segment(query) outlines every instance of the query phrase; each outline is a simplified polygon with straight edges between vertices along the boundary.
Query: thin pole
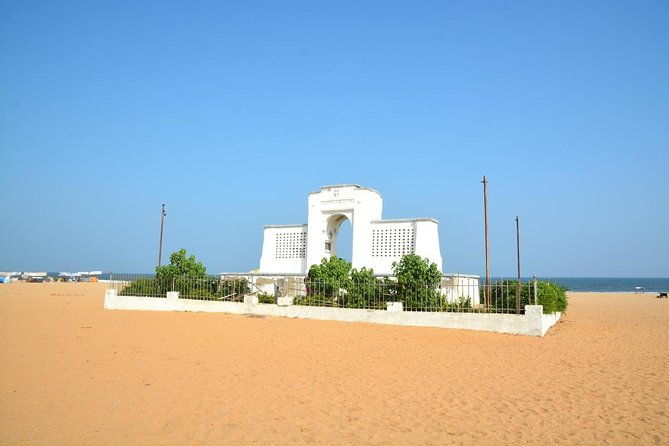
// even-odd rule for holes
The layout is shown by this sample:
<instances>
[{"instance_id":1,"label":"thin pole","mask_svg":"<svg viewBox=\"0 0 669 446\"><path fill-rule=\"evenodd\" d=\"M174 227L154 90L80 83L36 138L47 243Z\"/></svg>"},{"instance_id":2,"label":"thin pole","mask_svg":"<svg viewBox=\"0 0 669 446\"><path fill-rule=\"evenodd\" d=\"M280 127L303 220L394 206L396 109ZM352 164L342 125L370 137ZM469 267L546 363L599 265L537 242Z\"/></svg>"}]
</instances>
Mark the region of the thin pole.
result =
<instances>
[{"instance_id":1,"label":"thin pole","mask_svg":"<svg viewBox=\"0 0 669 446\"><path fill-rule=\"evenodd\" d=\"M518 278L516 290L516 314L520 314L520 307L521 285L521 272L520 253L519 230L519 218L520 217L516 216L515 221L516 221L517 249L517 272Z\"/></svg>"},{"instance_id":2,"label":"thin pole","mask_svg":"<svg viewBox=\"0 0 669 446\"><path fill-rule=\"evenodd\" d=\"M158 266L161 266L162 248L163 235L164 219L166 215L165 210L165 204L162 204L161 217L160 239L159 248L158 262Z\"/></svg>"},{"instance_id":3,"label":"thin pole","mask_svg":"<svg viewBox=\"0 0 669 446\"><path fill-rule=\"evenodd\" d=\"M484 189L484 207L485 229L485 249L486 271L486 283L485 302L485 306L487 310L490 305L490 280L489 257L489 250L488 227L488 216L487 193L487 179L485 175L482 182Z\"/></svg>"}]
</instances>

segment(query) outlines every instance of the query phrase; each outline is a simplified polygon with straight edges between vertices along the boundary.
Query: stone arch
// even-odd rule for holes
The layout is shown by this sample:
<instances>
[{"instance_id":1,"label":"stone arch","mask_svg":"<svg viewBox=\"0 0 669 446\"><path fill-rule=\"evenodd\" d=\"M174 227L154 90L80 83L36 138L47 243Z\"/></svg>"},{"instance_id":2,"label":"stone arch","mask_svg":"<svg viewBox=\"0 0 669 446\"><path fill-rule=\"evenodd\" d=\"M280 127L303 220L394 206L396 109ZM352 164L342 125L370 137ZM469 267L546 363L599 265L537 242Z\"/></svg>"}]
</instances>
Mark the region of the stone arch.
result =
<instances>
[{"instance_id":1,"label":"stone arch","mask_svg":"<svg viewBox=\"0 0 669 446\"><path fill-rule=\"evenodd\" d=\"M351 259L352 266L359 269L363 266L370 264L371 259L369 255L371 251L370 238L372 222L381 218L382 202L380 194L374 190L356 185L323 186L320 191L314 192L309 195L307 256L306 262L307 268L313 264L318 264L324 258L329 258L333 251L331 246L342 223L346 218L350 221L352 234ZM328 242L330 249L326 250Z\"/></svg>"},{"instance_id":2,"label":"stone arch","mask_svg":"<svg viewBox=\"0 0 669 446\"><path fill-rule=\"evenodd\" d=\"M345 213L338 212L332 214L327 218L324 245L326 253L328 253L328 257L336 255L341 258L341 250L342 246L340 244L341 241L338 236L342 225L348 220L352 224L352 215ZM352 253L352 245L351 247L351 255Z\"/></svg>"},{"instance_id":3,"label":"stone arch","mask_svg":"<svg viewBox=\"0 0 669 446\"><path fill-rule=\"evenodd\" d=\"M329 258L332 253L340 252L336 244L341 225L347 219L351 225L351 263L353 268L372 267L377 274L392 274L392 261L399 261L404 254L414 253L435 262L441 270L441 260L437 220L427 218L381 220L383 202L380 194L372 189L353 184L343 184L324 187L308 195L308 224L290 225L265 225L263 248L259 269L263 273L292 274L306 274L311 265L320 263L323 258Z\"/></svg>"}]
</instances>

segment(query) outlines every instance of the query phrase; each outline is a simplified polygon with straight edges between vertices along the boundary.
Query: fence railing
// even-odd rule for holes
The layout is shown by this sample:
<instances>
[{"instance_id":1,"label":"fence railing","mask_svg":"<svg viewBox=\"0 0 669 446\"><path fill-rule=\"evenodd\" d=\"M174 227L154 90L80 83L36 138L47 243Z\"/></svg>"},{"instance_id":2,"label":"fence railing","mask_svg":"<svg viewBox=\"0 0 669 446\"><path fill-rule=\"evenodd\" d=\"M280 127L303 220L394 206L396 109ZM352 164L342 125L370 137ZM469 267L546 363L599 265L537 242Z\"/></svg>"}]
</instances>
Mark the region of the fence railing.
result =
<instances>
[{"instance_id":1,"label":"fence railing","mask_svg":"<svg viewBox=\"0 0 669 446\"><path fill-rule=\"evenodd\" d=\"M166 277L159 277L155 275L145 275L113 274L110 280L111 288L115 289L118 295L162 298L166 297L168 292L179 292L179 298L185 299L242 302L245 295L253 293L251 284L244 278L224 280L217 276L197 277L180 277L176 276Z\"/></svg>"},{"instance_id":2,"label":"fence railing","mask_svg":"<svg viewBox=\"0 0 669 446\"><path fill-rule=\"evenodd\" d=\"M361 281L347 280L318 280L306 278L292 278L259 281L251 277L221 277L217 276L197 277L158 277L154 275L140 275L114 274L110 280L111 286L120 295L165 298L168 292L177 291L180 299L243 302L246 295L256 295L260 303L276 303L278 297L291 296L293 305L386 310L390 302L401 302L404 311L443 312L473 312L523 314L525 305L536 303L536 284L531 281L517 285L517 281L507 280L496 281L488 287L480 280L443 279L438 283L401 283L391 278L377 278Z\"/></svg>"},{"instance_id":3,"label":"fence railing","mask_svg":"<svg viewBox=\"0 0 669 446\"><path fill-rule=\"evenodd\" d=\"M401 302L404 311L443 312L484 312L489 313L524 314L524 306L533 303L533 282L521 283L519 291L521 305L516 305L517 282L503 281L491 284L489 288L477 282L466 281L462 283L400 283L391 279L357 282L349 280L339 281L317 281L306 279L303 289L298 289L293 300L293 305L324 306L350 308L377 309L386 309L390 302Z\"/></svg>"}]
</instances>

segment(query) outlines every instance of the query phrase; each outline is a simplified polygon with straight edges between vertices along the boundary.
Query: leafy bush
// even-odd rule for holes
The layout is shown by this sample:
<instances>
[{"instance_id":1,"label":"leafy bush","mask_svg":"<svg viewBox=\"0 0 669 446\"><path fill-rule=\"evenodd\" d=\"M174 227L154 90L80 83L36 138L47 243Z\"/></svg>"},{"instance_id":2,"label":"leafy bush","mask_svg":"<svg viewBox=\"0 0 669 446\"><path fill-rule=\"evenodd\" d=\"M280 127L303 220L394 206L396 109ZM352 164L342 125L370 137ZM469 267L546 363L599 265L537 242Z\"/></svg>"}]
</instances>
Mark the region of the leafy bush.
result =
<instances>
[{"instance_id":1,"label":"leafy bush","mask_svg":"<svg viewBox=\"0 0 669 446\"><path fill-rule=\"evenodd\" d=\"M565 289L558 284L544 281L542 281L537 283L537 303L543 306L543 314L550 314L556 312L565 312L568 305Z\"/></svg>"},{"instance_id":2,"label":"leafy bush","mask_svg":"<svg viewBox=\"0 0 669 446\"><path fill-rule=\"evenodd\" d=\"M516 305L516 291L517 281L509 280L503 280L491 284L490 297L490 308L496 310L507 312L513 310L515 311ZM521 299L520 306L521 312L524 312L524 306L533 302L531 294L531 290L527 284L521 285ZM480 302L485 303L485 286L480 287Z\"/></svg>"},{"instance_id":3,"label":"leafy bush","mask_svg":"<svg viewBox=\"0 0 669 446\"><path fill-rule=\"evenodd\" d=\"M379 280L374 275L373 270L364 267L359 271L354 268L351 272L351 282L344 298L344 306L348 308L369 308L373 306L378 307L383 304L383 287Z\"/></svg>"},{"instance_id":4,"label":"leafy bush","mask_svg":"<svg viewBox=\"0 0 669 446\"><path fill-rule=\"evenodd\" d=\"M443 299L442 304L439 311L462 311L472 309L471 298L465 296L461 296L456 300L452 302L449 302Z\"/></svg>"},{"instance_id":5,"label":"leafy bush","mask_svg":"<svg viewBox=\"0 0 669 446\"><path fill-rule=\"evenodd\" d=\"M351 264L345 260L332 255L329 259L323 258L320 265L312 265L309 270L306 281L308 295L317 294L332 298L340 294L342 289L347 289L350 285L351 280L349 276L351 268Z\"/></svg>"},{"instance_id":6,"label":"leafy bush","mask_svg":"<svg viewBox=\"0 0 669 446\"><path fill-rule=\"evenodd\" d=\"M258 302L264 304L275 304L275 296L267 293L261 292L257 295L258 299Z\"/></svg>"},{"instance_id":7,"label":"leafy bush","mask_svg":"<svg viewBox=\"0 0 669 446\"><path fill-rule=\"evenodd\" d=\"M441 273L435 264L415 255L405 255L399 263L393 262L393 270L397 280L383 279L376 278L372 269L362 268L360 270L352 269L350 263L335 256L328 259L323 259L319 265L312 265L306 278L307 298L296 299L295 303L299 305L310 305L333 306L349 308L368 308L385 309L385 302L396 301L403 302L404 308L417 310L438 309L447 305L443 296L439 291L438 286L441 280Z\"/></svg>"},{"instance_id":8,"label":"leafy bush","mask_svg":"<svg viewBox=\"0 0 669 446\"><path fill-rule=\"evenodd\" d=\"M155 278L141 278L131 282L124 287L122 289L118 294L122 296L157 296L164 297L170 289L170 284L164 281L160 281Z\"/></svg>"},{"instance_id":9,"label":"leafy bush","mask_svg":"<svg viewBox=\"0 0 669 446\"><path fill-rule=\"evenodd\" d=\"M197 261L193 255L187 258L187 253L185 249L181 249L171 254L170 259L170 264L156 267L156 277L160 280L164 280L168 281L176 277L194 279L207 279L206 269L202 263Z\"/></svg>"},{"instance_id":10,"label":"leafy bush","mask_svg":"<svg viewBox=\"0 0 669 446\"><path fill-rule=\"evenodd\" d=\"M190 299L242 301L244 295L250 293L250 287L247 279L234 279L222 280L216 276L207 276L205 267L192 256L188 257L185 249L181 249L170 256L170 264L164 266L156 267L156 277L141 278L130 283L118 294L122 295L151 296L165 297L168 291L178 291L181 298Z\"/></svg>"},{"instance_id":11,"label":"leafy bush","mask_svg":"<svg viewBox=\"0 0 669 446\"><path fill-rule=\"evenodd\" d=\"M403 302L404 308L412 310L435 309L443 305L443 297L438 288L442 275L435 263L430 263L427 258L424 259L417 255L413 254L402 256L401 262L393 262L392 266L393 272L397 280L395 287L396 299Z\"/></svg>"},{"instance_id":12,"label":"leafy bush","mask_svg":"<svg viewBox=\"0 0 669 446\"><path fill-rule=\"evenodd\" d=\"M306 296L296 297L293 302L294 305L313 306L338 307L340 306L338 302L336 297L327 297L320 295L316 294L312 294Z\"/></svg>"},{"instance_id":13,"label":"leafy bush","mask_svg":"<svg viewBox=\"0 0 669 446\"><path fill-rule=\"evenodd\" d=\"M545 281L537 281L537 304L543 306L543 314L549 314L556 312L565 312L568 305L566 294L566 290L558 284ZM516 308L516 287L519 282L512 280L503 280L495 283L491 285L491 300L490 304L491 308L498 310L508 310ZM534 304L534 292L531 283L522 284L520 296L520 308L523 313L525 305ZM480 291L481 302L484 302L485 288L481 286Z\"/></svg>"}]
</instances>

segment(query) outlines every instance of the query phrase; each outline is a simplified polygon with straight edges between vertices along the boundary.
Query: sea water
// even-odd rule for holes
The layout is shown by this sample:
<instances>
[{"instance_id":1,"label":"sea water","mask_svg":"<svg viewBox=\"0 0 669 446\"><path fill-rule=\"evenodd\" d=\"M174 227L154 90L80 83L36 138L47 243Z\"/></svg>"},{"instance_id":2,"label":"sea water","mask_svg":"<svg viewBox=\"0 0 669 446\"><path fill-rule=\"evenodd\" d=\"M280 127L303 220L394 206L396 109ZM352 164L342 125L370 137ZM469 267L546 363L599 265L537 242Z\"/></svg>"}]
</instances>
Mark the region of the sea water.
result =
<instances>
[{"instance_id":1,"label":"sea water","mask_svg":"<svg viewBox=\"0 0 669 446\"><path fill-rule=\"evenodd\" d=\"M647 292L664 292L669 291L669 278L560 278L559 277L550 279L571 291L592 292L635 292L637 287L641 287Z\"/></svg>"},{"instance_id":2,"label":"sea water","mask_svg":"<svg viewBox=\"0 0 669 446\"><path fill-rule=\"evenodd\" d=\"M583 277L537 277L538 280L546 280L557 283L570 291L581 292L635 292L637 287L643 288L645 292L651 292L656 293L669 291L669 278L605 278ZM107 272L97 277L102 280L109 280L111 274ZM514 278L510 278L492 277L493 282L504 279L509 280L514 280ZM523 277L521 281L526 282L532 280L532 278ZM52 277L58 277L58 273L48 273ZM481 275L481 282L485 278Z\"/></svg>"},{"instance_id":3,"label":"sea water","mask_svg":"<svg viewBox=\"0 0 669 446\"><path fill-rule=\"evenodd\" d=\"M557 283L569 291L580 292L636 292L638 287L643 288L645 292L653 292L653 293L669 291L669 278L619 278L571 277L537 277L538 280L545 280ZM522 278L523 283L532 280L531 278ZM498 279L494 277L493 282ZM511 277L510 280L515 280Z\"/></svg>"}]
</instances>

